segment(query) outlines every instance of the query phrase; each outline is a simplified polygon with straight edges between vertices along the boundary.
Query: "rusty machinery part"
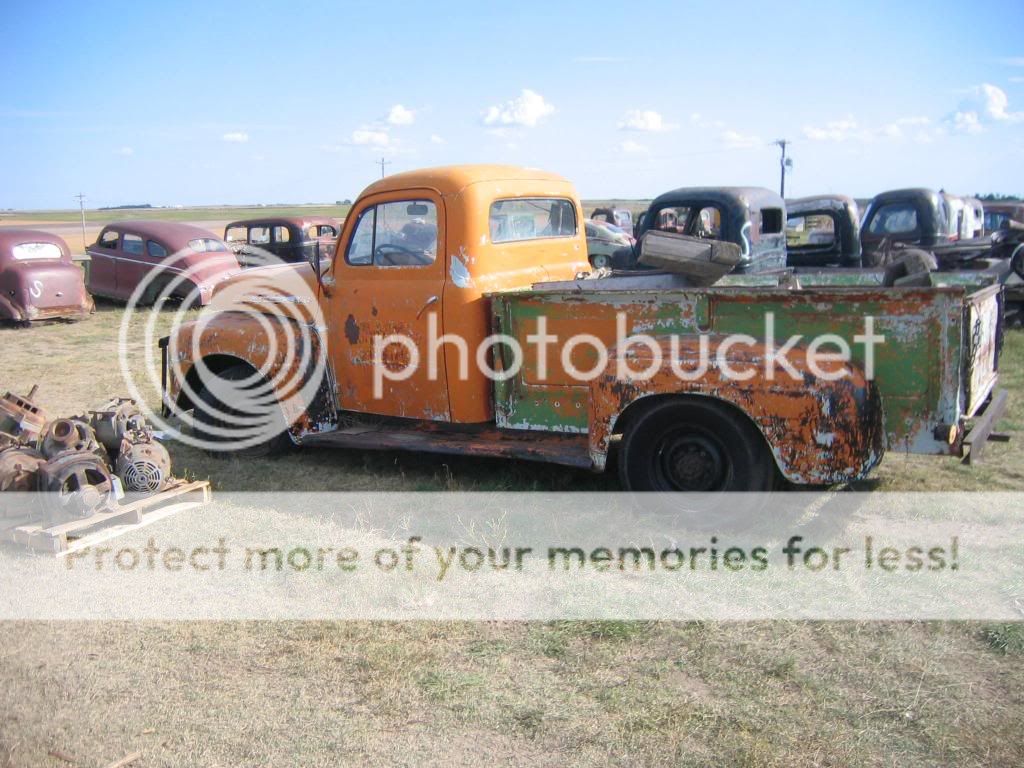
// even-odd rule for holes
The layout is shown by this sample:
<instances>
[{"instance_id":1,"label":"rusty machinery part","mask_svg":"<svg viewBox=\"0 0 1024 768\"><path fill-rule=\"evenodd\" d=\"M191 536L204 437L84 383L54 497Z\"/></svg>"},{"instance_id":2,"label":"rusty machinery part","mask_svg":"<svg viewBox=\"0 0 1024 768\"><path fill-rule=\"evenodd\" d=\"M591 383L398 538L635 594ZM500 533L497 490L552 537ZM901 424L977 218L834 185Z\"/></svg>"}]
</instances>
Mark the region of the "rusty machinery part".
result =
<instances>
[{"instance_id":1,"label":"rusty machinery part","mask_svg":"<svg viewBox=\"0 0 1024 768\"><path fill-rule=\"evenodd\" d=\"M75 452L63 454L39 467L37 490L45 492L44 505L52 517L78 519L90 517L112 507L115 502L114 485L109 469L102 458L92 453Z\"/></svg>"},{"instance_id":2,"label":"rusty machinery part","mask_svg":"<svg viewBox=\"0 0 1024 768\"><path fill-rule=\"evenodd\" d=\"M35 480L38 469L46 460L40 453L33 449L22 446L13 446L0 451L0 491L30 492L36 488Z\"/></svg>"},{"instance_id":3,"label":"rusty machinery part","mask_svg":"<svg viewBox=\"0 0 1024 768\"><path fill-rule=\"evenodd\" d=\"M97 439L112 456L116 456L120 449L122 441L129 432L149 429L140 409L131 398L117 398L90 412L86 419L94 431Z\"/></svg>"},{"instance_id":4,"label":"rusty machinery part","mask_svg":"<svg viewBox=\"0 0 1024 768\"><path fill-rule=\"evenodd\" d=\"M99 452L99 446L93 429L86 422L75 419L62 419L52 421L45 433L40 447L43 454L49 459L53 459L64 452Z\"/></svg>"},{"instance_id":5,"label":"rusty machinery part","mask_svg":"<svg viewBox=\"0 0 1024 768\"><path fill-rule=\"evenodd\" d=\"M22 397L8 391L0 400L0 447L19 443L35 444L42 433L48 418L45 412L31 401L38 389L34 386L26 397Z\"/></svg>"},{"instance_id":6,"label":"rusty machinery part","mask_svg":"<svg viewBox=\"0 0 1024 768\"><path fill-rule=\"evenodd\" d=\"M124 437L119 447L118 456L115 465L115 473L122 481L126 490L133 493L155 493L163 489L170 477L171 461L166 448L158 442L147 431L135 430Z\"/></svg>"}]
</instances>

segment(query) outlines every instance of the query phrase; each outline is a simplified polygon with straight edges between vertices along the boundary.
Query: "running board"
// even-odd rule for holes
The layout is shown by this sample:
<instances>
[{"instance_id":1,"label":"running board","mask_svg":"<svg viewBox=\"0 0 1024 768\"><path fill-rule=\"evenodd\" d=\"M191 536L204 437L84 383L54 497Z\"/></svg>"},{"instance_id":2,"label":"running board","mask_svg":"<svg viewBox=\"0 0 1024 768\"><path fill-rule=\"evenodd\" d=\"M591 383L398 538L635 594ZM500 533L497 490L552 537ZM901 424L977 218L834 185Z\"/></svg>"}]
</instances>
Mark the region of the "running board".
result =
<instances>
[{"instance_id":1,"label":"running board","mask_svg":"<svg viewBox=\"0 0 1024 768\"><path fill-rule=\"evenodd\" d=\"M301 447L354 448L372 450L397 450L459 455L508 458L557 464L592 470L587 435L523 430L502 430L492 427L459 430L432 424L419 423L415 426L403 427L392 425L363 425L343 428L336 431L309 435L302 439Z\"/></svg>"}]
</instances>

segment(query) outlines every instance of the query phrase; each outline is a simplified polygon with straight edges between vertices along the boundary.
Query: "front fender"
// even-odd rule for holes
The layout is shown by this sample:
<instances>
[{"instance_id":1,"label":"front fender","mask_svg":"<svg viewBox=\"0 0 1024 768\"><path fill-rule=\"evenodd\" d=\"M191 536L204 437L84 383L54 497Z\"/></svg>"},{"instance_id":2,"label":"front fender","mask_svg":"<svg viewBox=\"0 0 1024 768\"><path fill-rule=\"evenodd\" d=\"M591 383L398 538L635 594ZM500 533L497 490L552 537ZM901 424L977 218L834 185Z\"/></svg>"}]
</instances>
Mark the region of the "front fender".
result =
<instances>
[{"instance_id":1,"label":"front fender","mask_svg":"<svg viewBox=\"0 0 1024 768\"><path fill-rule=\"evenodd\" d=\"M197 363L202 359L214 373L238 363L248 364L273 383L292 436L299 441L304 434L331 430L336 427L337 419L332 372L329 367L325 344L317 329L294 320L267 315L258 318L249 313L224 311L209 319L182 324L166 341L165 403L174 404L182 411L192 407L201 384ZM321 381L307 388L313 377L322 371Z\"/></svg>"},{"instance_id":2,"label":"front fender","mask_svg":"<svg viewBox=\"0 0 1024 768\"><path fill-rule=\"evenodd\" d=\"M776 365L772 371L766 361L770 355L762 343L734 344L727 351L722 346L725 336L707 335L657 343L658 354L643 345L611 350L607 368L590 383L589 446L592 460L597 467L604 467L613 434L622 430L631 413L646 398L664 396L707 397L723 402L745 414L761 432L783 477L798 484L833 484L863 477L880 462L884 451L882 409L876 389L856 365L834 361L819 361L818 370L826 376L843 374L835 381L816 375L809 365L806 347L794 347L785 355L797 377ZM645 380L629 376L629 370L653 372Z\"/></svg>"}]
</instances>

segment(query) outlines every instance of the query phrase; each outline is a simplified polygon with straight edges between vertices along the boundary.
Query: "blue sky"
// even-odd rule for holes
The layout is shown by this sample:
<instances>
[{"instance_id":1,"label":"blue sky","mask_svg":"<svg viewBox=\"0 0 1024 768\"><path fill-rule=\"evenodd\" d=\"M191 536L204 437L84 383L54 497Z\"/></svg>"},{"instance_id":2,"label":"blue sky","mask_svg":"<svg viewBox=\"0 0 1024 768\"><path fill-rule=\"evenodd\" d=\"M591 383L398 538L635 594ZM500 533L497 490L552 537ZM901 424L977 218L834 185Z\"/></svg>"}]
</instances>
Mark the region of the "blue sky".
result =
<instances>
[{"instance_id":1,"label":"blue sky","mask_svg":"<svg viewBox=\"0 0 1024 768\"><path fill-rule=\"evenodd\" d=\"M831 191L863 196L895 186L926 185L958 192L1024 192L1024 3L1017 2L743 3L686 4L675 2L495 3L219 3L186 1L159 7L141 3L12 3L4 9L4 43L0 51L0 208L71 207L80 189L92 205L317 202L353 198L381 172L374 161L386 156L388 172L458 162L498 162L537 166L567 175L584 197L648 197L678 186L718 184L778 185L778 137L790 138L794 167L786 186L792 196Z\"/></svg>"}]
</instances>

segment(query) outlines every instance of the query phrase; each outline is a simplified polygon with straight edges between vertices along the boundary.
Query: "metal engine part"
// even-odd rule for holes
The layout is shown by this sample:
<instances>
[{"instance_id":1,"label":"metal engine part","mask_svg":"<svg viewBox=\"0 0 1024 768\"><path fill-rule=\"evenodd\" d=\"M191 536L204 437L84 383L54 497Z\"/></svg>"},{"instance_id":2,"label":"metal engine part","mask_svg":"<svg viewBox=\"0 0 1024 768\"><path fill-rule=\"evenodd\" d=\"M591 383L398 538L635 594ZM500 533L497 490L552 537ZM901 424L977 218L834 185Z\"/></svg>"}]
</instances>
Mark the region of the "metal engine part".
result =
<instances>
[{"instance_id":1,"label":"metal engine part","mask_svg":"<svg viewBox=\"0 0 1024 768\"><path fill-rule=\"evenodd\" d=\"M37 489L45 493L44 503L51 516L76 519L86 518L110 508L115 503L113 480L104 459L94 453L70 452L60 455L44 464L39 468Z\"/></svg>"},{"instance_id":2,"label":"metal engine part","mask_svg":"<svg viewBox=\"0 0 1024 768\"><path fill-rule=\"evenodd\" d=\"M88 413L87 421L94 431L97 439L106 449L112 457L116 457L120 449L122 441L128 433L137 430L149 430L148 425L134 400L127 398L117 398Z\"/></svg>"},{"instance_id":3,"label":"metal engine part","mask_svg":"<svg viewBox=\"0 0 1024 768\"><path fill-rule=\"evenodd\" d=\"M32 399L38 388L34 385L25 398L8 391L0 400L0 448L21 443L35 444L42 433L48 418L44 410L32 403Z\"/></svg>"},{"instance_id":4,"label":"metal engine part","mask_svg":"<svg viewBox=\"0 0 1024 768\"><path fill-rule=\"evenodd\" d=\"M47 429L40 446L43 454L49 459L54 459L60 454L70 451L77 452L98 452L99 446L94 431L86 422L75 419L62 419L53 420Z\"/></svg>"},{"instance_id":5,"label":"metal engine part","mask_svg":"<svg viewBox=\"0 0 1024 768\"><path fill-rule=\"evenodd\" d=\"M121 442L115 466L115 473L121 480L128 492L149 494L158 492L163 489L170 477L171 462L170 457L165 447L155 440L149 432L144 430L134 430L125 436Z\"/></svg>"},{"instance_id":6,"label":"metal engine part","mask_svg":"<svg viewBox=\"0 0 1024 768\"><path fill-rule=\"evenodd\" d=\"M34 449L18 446L13 446L0 451L0 492L26 493L36 490L38 470L45 462L45 458ZM22 517L31 511L24 508L25 501L22 497L7 503L0 497L0 518L9 517Z\"/></svg>"}]
</instances>

